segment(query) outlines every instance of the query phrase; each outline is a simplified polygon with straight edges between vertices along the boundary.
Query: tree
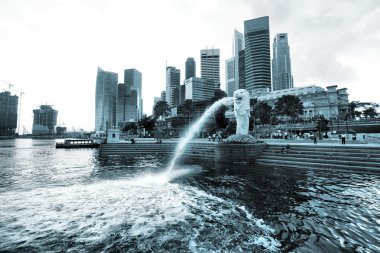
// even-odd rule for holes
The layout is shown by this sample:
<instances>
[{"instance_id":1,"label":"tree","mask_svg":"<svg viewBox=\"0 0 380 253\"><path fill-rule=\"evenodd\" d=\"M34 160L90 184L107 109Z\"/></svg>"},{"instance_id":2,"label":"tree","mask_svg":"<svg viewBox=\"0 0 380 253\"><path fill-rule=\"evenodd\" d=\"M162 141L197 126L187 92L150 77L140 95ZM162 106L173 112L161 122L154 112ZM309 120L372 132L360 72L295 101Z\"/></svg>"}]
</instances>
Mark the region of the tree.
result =
<instances>
[{"instance_id":1,"label":"tree","mask_svg":"<svg viewBox=\"0 0 380 253\"><path fill-rule=\"evenodd\" d=\"M158 101L156 105L155 105L153 109L154 113L154 121L155 121L161 116L166 117L170 115L170 109L168 103L165 101Z\"/></svg>"},{"instance_id":2,"label":"tree","mask_svg":"<svg viewBox=\"0 0 380 253\"><path fill-rule=\"evenodd\" d=\"M365 102L355 101L351 101L348 106L349 108L349 114L351 118L359 118L363 116L366 118L370 118L375 117L379 114L375 111L377 111L377 108L379 108L379 104L371 102ZM363 113L366 112L366 114Z\"/></svg>"},{"instance_id":3,"label":"tree","mask_svg":"<svg viewBox=\"0 0 380 253\"><path fill-rule=\"evenodd\" d=\"M127 124L122 127L122 131L124 132L128 132L130 134L134 134L136 133L138 128L137 124L133 123L129 123L131 124Z\"/></svg>"},{"instance_id":4,"label":"tree","mask_svg":"<svg viewBox=\"0 0 380 253\"><path fill-rule=\"evenodd\" d=\"M322 116L321 116L317 119L317 123L316 127L318 131L319 135L319 138L322 139L322 137L321 133L323 132L327 132L329 129L328 124L328 120L324 118L323 114Z\"/></svg>"},{"instance_id":5,"label":"tree","mask_svg":"<svg viewBox=\"0 0 380 253\"><path fill-rule=\"evenodd\" d=\"M287 129L287 124L289 119L295 119L299 115L303 113L303 109L304 107L302 102L297 96L291 95L284 95L276 101L274 109L277 115L284 116L286 124L285 125Z\"/></svg>"},{"instance_id":6,"label":"tree","mask_svg":"<svg viewBox=\"0 0 380 253\"><path fill-rule=\"evenodd\" d=\"M370 107L366 109L362 112L362 113L365 118L365 119L370 118L372 119L378 116L380 114L378 113L377 113L375 108L374 107Z\"/></svg>"},{"instance_id":7,"label":"tree","mask_svg":"<svg viewBox=\"0 0 380 253\"><path fill-rule=\"evenodd\" d=\"M214 92L214 96L210 99L211 104L212 104L217 101L225 97L227 97L226 91L225 93L224 91L220 89L216 89Z\"/></svg>"},{"instance_id":8,"label":"tree","mask_svg":"<svg viewBox=\"0 0 380 253\"><path fill-rule=\"evenodd\" d=\"M292 95L284 95L276 101L275 106L275 110L276 114L289 117L294 118L303 113L303 104L300 99L296 96Z\"/></svg>"},{"instance_id":9,"label":"tree","mask_svg":"<svg viewBox=\"0 0 380 253\"><path fill-rule=\"evenodd\" d=\"M151 131L153 130L155 125L155 121L153 117L152 116L148 116L144 114L141 119L140 119L138 123L139 127L142 127L146 129L144 130Z\"/></svg>"},{"instance_id":10,"label":"tree","mask_svg":"<svg viewBox=\"0 0 380 253\"><path fill-rule=\"evenodd\" d=\"M258 116L257 117L260 121L261 124L269 124L271 120L271 113L272 109L267 103L263 101L258 101L260 102L257 102L253 109L254 114Z\"/></svg>"},{"instance_id":11,"label":"tree","mask_svg":"<svg viewBox=\"0 0 380 253\"><path fill-rule=\"evenodd\" d=\"M237 125L236 121L231 120L231 122L230 120L224 132L223 133L224 136L227 136L232 135L236 133L236 123Z\"/></svg>"},{"instance_id":12,"label":"tree","mask_svg":"<svg viewBox=\"0 0 380 253\"><path fill-rule=\"evenodd\" d=\"M214 115L215 119L215 124L217 129L224 128L228 125L228 122L225 116L225 112L226 112L228 108L226 106L222 105L215 113Z\"/></svg>"}]
</instances>

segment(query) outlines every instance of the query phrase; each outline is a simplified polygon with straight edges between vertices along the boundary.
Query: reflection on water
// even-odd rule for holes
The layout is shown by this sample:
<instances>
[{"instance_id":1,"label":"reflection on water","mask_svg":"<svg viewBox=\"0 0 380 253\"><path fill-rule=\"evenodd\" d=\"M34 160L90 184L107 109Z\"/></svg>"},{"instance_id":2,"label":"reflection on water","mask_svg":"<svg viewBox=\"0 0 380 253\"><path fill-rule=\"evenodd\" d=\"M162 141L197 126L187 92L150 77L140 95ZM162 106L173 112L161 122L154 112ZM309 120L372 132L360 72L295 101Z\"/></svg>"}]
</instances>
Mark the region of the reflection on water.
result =
<instances>
[{"instance_id":1,"label":"reflection on water","mask_svg":"<svg viewBox=\"0 0 380 253\"><path fill-rule=\"evenodd\" d=\"M0 251L13 252L71 251L108 252L292 252L379 252L380 192L380 176L374 175L339 173L314 170L300 170L257 167L206 166L197 164L182 164L169 174L165 169L169 161L166 157L147 156L137 157L99 157L96 150L89 149L73 150L54 149L55 140L8 140L0 142L0 239Z\"/></svg>"}]
</instances>

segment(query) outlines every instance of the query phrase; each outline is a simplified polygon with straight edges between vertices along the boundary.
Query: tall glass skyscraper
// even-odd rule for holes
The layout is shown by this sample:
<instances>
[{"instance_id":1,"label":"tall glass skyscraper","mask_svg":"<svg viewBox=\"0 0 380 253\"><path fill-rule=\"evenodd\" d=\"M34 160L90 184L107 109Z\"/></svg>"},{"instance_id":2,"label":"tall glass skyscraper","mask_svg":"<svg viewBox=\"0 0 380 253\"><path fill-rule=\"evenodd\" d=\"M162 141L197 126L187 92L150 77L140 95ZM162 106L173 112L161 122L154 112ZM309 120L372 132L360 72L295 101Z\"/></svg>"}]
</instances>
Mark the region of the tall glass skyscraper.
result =
<instances>
[{"instance_id":1,"label":"tall glass skyscraper","mask_svg":"<svg viewBox=\"0 0 380 253\"><path fill-rule=\"evenodd\" d=\"M201 55L200 54L201 62L201 77L210 80L212 80L214 84L214 88L216 89L220 87L220 50L218 49L205 49L200 51Z\"/></svg>"},{"instance_id":2,"label":"tall glass skyscraper","mask_svg":"<svg viewBox=\"0 0 380 253\"><path fill-rule=\"evenodd\" d=\"M238 31L236 29L234 32L233 55L234 59L234 79L235 85L234 90L238 89L242 86L239 83L240 78L239 77L239 51L240 53L243 49L244 51L244 35Z\"/></svg>"},{"instance_id":3,"label":"tall glass skyscraper","mask_svg":"<svg viewBox=\"0 0 380 253\"><path fill-rule=\"evenodd\" d=\"M245 52L245 87L251 95L256 96L270 91L271 85L271 68L270 45L269 18L269 16L259 18L245 21L244 24Z\"/></svg>"},{"instance_id":4,"label":"tall glass skyscraper","mask_svg":"<svg viewBox=\"0 0 380 253\"><path fill-rule=\"evenodd\" d=\"M174 67L170 66L169 65L166 69L166 102L167 102L169 106L171 106L175 105L176 98L175 95L175 89L178 88L179 90L180 82L180 70Z\"/></svg>"},{"instance_id":5,"label":"tall glass skyscraper","mask_svg":"<svg viewBox=\"0 0 380 253\"><path fill-rule=\"evenodd\" d=\"M291 61L288 42L288 33L281 33L277 34L274 40L273 47L272 73L273 83L273 91L285 89L293 88L293 78L291 72Z\"/></svg>"},{"instance_id":6,"label":"tall glass skyscraper","mask_svg":"<svg viewBox=\"0 0 380 253\"><path fill-rule=\"evenodd\" d=\"M196 77L196 64L194 58L187 58L185 65L185 80L192 77Z\"/></svg>"},{"instance_id":7,"label":"tall glass skyscraper","mask_svg":"<svg viewBox=\"0 0 380 253\"><path fill-rule=\"evenodd\" d=\"M95 131L106 131L106 123L108 123L108 127L116 126L116 94L117 90L118 74L116 73L105 71L98 67L96 82L95 107Z\"/></svg>"},{"instance_id":8,"label":"tall glass skyscraper","mask_svg":"<svg viewBox=\"0 0 380 253\"><path fill-rule=\"evenodd\" d=\"M228 97L232 97L235 90L236 90L235 81L235 70L234 72L235 65L235 61L236 57L232 57L234 58L227 59L225 62L225 66L226 78L225 77L226 83L226 92Z\"/></svg>"},{"instance_id":9,"label":"tall glass skyscraper","mask_svg":"<svg viewBox=\"0 0 380 253\"><path fill-rule=\"evenodd\" d=\"M124 85L125 83L127 89L126 91L126 95L129 96L131 95L131 90L136 90L137 96L137 104L133 104L131 105L135 107L133 108L137 108L137 121L141 118L143 113L142 108L143 104L142 103L142 74L137 70L133 68L134 69L125 69L124 72ZM132 112L132 108L126 108L129 110Z\"/></svg>"}]
</instances>

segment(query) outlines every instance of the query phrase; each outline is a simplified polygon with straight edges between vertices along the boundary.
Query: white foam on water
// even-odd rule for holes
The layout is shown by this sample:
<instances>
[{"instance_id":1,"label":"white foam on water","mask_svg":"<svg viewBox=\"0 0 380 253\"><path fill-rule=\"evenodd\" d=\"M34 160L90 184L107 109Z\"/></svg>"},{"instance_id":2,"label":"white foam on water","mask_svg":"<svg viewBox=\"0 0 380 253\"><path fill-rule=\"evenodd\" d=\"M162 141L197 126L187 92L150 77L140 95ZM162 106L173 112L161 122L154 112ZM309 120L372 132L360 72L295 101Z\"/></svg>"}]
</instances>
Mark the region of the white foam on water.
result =
<instances>
[{"instance_id":1,"label":"white foam on water","mask_svg":"<svg viewBox=\"0 0 380 253\"><path fill-rule=\"evenodd\" d=\"M243 207L239 208L234 202L225 200L194 187L169 182L174 179L194 173L194 168L188 167L181 167L169 173L143 175L124 180L111 180L80 185L50 188L40 188L29 191L15 191L5 192L0 195L0 220L2 224L0 232L2 239L0 246L4 246L8 243L18 244L24 241L24 245L33 245L39 237L48 237L54 234L61 234L68 238L75 235L77 241L96 244L97 242L104 241L115 231L122 231L124 237L147 237L154 235L159 242L175 238L186 242L190 251L196 252L201 249L206 249L214 244L222 243L224 247L239 234L245 236L249 235L241 244L260 245L274 252L279 243L270 236L272 230L261 221L257 219ZM211 225L215 234L204 233ZM175 232L177 226L184 226L185 231ZM243 229L236 224L241 224L249 230ZM211 243L214 237L220 238ZM235 231L236 235L230 234L230 231ZM165 232L156 233L158 229ZM222 237L218 231L225 233Z\"/></svg>"}]
</instances>

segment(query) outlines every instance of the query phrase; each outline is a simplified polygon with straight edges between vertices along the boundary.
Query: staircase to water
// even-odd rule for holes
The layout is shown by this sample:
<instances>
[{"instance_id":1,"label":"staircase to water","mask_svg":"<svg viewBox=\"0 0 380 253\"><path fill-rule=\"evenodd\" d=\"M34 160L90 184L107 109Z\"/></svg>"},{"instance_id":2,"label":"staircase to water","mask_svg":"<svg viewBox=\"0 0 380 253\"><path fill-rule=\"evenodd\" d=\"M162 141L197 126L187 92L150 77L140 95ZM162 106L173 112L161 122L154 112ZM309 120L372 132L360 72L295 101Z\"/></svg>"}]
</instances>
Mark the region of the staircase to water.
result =
<instances>
[{"instance_id":1,"label":"staircase to water","mask_svg":"<svg viewBox=\"0 0 380 253\"><path fill-rule=\"evenodd\" d=\"M278 167L314 168L334 170L352 170L366 172L380 172L380 147L352 146L339 146L317 145L292 145L288 153L282 153L281 150L284 144L269 144L259 157L256 162L260 164Z\"/></svg>"}]
</instances>

